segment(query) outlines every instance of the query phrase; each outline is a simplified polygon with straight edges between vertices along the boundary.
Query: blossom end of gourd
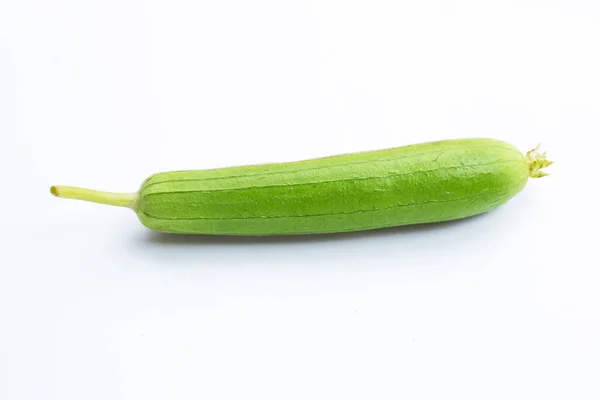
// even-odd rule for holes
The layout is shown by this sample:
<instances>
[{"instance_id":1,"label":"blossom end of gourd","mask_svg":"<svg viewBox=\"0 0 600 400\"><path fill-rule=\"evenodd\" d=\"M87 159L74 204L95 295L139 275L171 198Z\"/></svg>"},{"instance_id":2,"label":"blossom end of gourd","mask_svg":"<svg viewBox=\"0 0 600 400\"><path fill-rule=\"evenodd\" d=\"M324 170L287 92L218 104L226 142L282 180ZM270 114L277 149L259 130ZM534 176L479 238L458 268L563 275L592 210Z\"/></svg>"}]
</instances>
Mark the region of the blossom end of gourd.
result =
<instances>
[{"instance_id":1,"label":"blossom end of gourd","mask_svg":"<svg viewBox=\"0 0 600 400\"><path fill-rule=\"evenodd\" d=\"M526 153L526 160L528 165L529 171L529 177L534 178L539 178L550 175L548 173L541 170L555 163L547 159L546 156L546 152L541 153L539 152L540 144L538 144L535 148L531 150Z\"/></svg>"}]
</instances>

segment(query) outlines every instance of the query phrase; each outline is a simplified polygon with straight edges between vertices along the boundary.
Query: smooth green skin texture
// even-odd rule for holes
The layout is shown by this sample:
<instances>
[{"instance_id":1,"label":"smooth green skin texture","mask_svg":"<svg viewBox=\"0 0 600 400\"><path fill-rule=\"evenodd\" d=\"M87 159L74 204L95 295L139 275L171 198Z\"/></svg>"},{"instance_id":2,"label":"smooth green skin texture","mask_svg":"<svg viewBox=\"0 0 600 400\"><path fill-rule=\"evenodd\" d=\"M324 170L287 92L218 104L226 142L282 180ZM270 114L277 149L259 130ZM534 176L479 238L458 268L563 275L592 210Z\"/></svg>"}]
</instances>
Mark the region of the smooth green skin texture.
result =
<instances>
[{"instance_id":1,"label":"smooth green skin texture","mask_svg":"<svg viewBox=\"0 0 600 400\"><path fill-rule=\"evenodd\" d=\"M156 173L143 183L134 208L141 222L150 229L171 233L225 235L276 235L345 232L453 220L487 212L505 203L523 189L531 173L528 158L512 145L494 139L456 139L368 152L355 153L295 162L234 167L208 170Z\"/></svg>"}]
</instances>

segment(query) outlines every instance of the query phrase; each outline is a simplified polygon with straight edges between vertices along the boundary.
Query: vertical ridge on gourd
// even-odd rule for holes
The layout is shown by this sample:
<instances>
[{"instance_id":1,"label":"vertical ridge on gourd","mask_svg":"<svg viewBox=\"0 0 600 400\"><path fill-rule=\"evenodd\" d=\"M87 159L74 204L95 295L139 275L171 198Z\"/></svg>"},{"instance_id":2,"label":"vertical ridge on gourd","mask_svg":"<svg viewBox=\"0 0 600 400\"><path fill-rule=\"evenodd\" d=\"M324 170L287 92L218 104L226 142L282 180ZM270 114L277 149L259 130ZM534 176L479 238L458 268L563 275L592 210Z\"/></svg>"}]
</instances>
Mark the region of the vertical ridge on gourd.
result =
<instances>
[{"instance_id":1,"label":"vertical ridge on gourd","mask_svg":"<svg viewBox=\"0 0 600 400\"><path fill-rule=\"evenodd\" d=\"M208 170L167 172L155 174L146 179L137 194L115 194L58 186L54 195L134 208L141 222L148 228L164 232L235 235L308 234L353 231L422 223L448 221L487 212L503 204L523 189L529 177L536 178L547 175L541 170L551 164L536 148L524 155L511 144L491 139L455 139L366 152L354 153L286 163L240 166Z\"/></svg>"}]
</instances>

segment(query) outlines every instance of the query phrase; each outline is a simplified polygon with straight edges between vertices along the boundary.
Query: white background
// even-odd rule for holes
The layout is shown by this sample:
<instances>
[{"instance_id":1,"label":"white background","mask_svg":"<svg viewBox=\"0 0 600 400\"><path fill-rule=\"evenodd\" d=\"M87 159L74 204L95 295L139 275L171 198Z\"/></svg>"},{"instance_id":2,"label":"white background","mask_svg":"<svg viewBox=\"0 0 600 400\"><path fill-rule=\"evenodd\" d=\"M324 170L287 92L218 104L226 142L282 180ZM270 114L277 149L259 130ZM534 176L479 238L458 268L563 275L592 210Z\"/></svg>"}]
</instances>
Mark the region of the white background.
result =
<instances>
[{"instance_id":1,"label":"white background","mask_svg":"<svg viewBox=\"0 0 600 400\"><path fill-rule=\"evenodd\" d=\"M0 5L0 249L0 399L535 399L600 399L600 263L598 259L598 136L600 132L600 4L595 0L433 1L233 1L67 1L1 0ZM54 183L132 192L153 172L293 160L449 138L491 136L514 144L526 151L540 142L555 163L548 178L530 181L525 190L503 207L485 216L438 226L307 238L235 239L164 236L147 231L129 210L53 198L47 189Z\"/></svg>"}]
</instances>

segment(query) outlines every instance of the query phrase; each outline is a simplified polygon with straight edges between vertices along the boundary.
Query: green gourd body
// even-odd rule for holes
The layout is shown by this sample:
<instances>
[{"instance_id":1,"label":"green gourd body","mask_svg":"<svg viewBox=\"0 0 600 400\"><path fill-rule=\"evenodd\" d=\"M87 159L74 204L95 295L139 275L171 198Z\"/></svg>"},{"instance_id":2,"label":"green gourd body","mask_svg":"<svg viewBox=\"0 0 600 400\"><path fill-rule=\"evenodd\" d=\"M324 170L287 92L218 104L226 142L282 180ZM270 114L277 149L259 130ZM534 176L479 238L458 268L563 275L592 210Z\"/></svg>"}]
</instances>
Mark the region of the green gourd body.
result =
<instances>
[{"instance_id":1,"label":"green gourd body","mask_svg":"<svg viewBox=\"0 0 600 400\"><path fill-rule=\"evenodd\" d=\"M453 220L487 212L506 202L522 190L529 178L546 175L538 169L549 164L544 157L525 155L511 145L494 139L457 139L406 146L384 150L347 154L294 162L233 167L207 170L166 172L153 175L143 183L138 193L122 200L133 208L144 225L152 230L185 234L234 235L273 235L327 233L367 230L397 226ZM55 190L59 196L61 189L59 185Z\"/></svg>"}]
</instances>

